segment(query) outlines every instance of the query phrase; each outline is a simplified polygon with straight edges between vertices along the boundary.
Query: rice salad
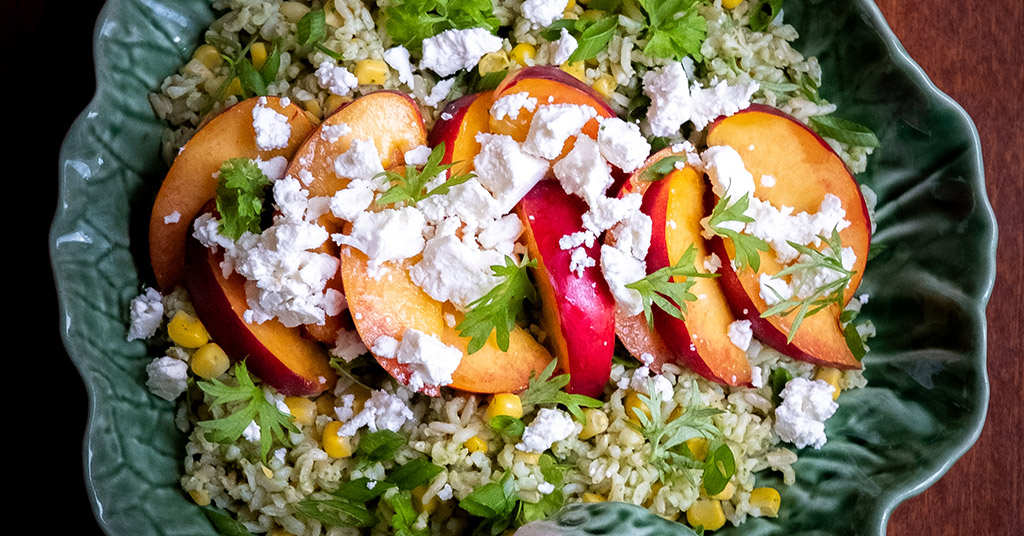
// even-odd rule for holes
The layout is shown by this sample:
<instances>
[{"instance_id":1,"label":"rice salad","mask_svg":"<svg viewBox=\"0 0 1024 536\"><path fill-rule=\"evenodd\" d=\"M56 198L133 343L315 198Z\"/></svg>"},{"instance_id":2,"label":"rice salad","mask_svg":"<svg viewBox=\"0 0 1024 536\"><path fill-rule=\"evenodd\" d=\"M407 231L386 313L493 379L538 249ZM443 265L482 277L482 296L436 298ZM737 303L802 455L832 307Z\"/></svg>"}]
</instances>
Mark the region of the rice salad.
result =
<instances>
[{"instance_id":1,"label":"rice salad","mask_svg":"<svg viewBox=\"0 0 1024 536\"><path fill-rule=\"evenodd\" d=\"M782 507L778 490L757 483L759 473L772 472L793 485L796 450L825 444L824 423L836 410L839 393L866 385L860 367L831 367L789 357L752 333L750 320L731 323L728 338L749 365L749 381L710 379L678 359L664 361L614 339L604 389L576 395L562 366L532 371L524 390L476 393L450 388L452 371L423 370L427 386L378 362L398 356L406 337L365 339L357 317L344 322L332 344L319 344L337 378L316 396L286 395L251 373L245 360L210 347L226 344L204 328L202 309L181 284L145 290L131 303L129 339L144 339L158 356L146 368L150 391L176 403L176 424L188 437L180 486L224 534L243 532L298 536L380 534L499 534L553 514L568 503L627 502L700 531L741 524L750 517L774 517ZM408 0L330 1L211 0L217 16L192 58L148 97L157 117L167 122L161 154L171 165L198 131L234 105L262 96L254 111L278 96L282 106L297 107L314 129L346 104L387 89L413 98L427 131L451 118L450 102L494 88L521 69L552 65L594 91L644 146L642 157L671 152L675 171L688 166L713 176L726 168L703 155L711 122L757 105L771 107L815 130L852 173L861 173L877 141L865 127L833 117L837 107L820 96L821 69L793 47L797 32L785 22L780 0L745 1L471 0L434 21L415 17L441 13L448 2ZM829 292L844 298L835 309L842 333L859 363L875 330L869 321L853 321L868 296L853 296L856 282ZM536 299L522 299L511 314L521 330L554 356L557 348ZM263 230L272 210L288 213L282 163L255 158L272 194L263 201ZM852 270L837 236L841 223L811 239L848 279ZM435 52L423 41L453 30L482 32L472 46ZM498 248L524 274L531 255L522 228ZM656 93L659 76L667 88L680 79L691 105L684 115L672 118L673 97ZM626 240L622 214L590 234ZM427 170L441 153L424 146L405 160ZM693 280L721 270L722 259L711 253L689 276ZM203 241L197 222L196 239L223 256L238 246L222 236ZM467 299L443 313L449 329L468 313ZM424 27L400 33L387 22L403 14ZM874 194L860 185L869 229L873 231ZM334 305L318 305L329 316L347 316L345 298L334 297ZM575 257L572 272L601 271L601 263ZM622 170L639 176L658 166L650 160ZM794 282L773 300L796 299L801 289ZM730 185L722 178L714 192L727 201ZM798 244L804 264L819 258ZM187 219L192 215L161 215L168 224ZM678 14L665 19L658 6L673 6ZM416 197L395 204L402 209L418 207ZM820 274L815 284L824 288L836 281ZM648 326L653 330L650 309L660 305L645 301ZM299 194L306 211L313 194ZM339 243L359 250L355 237ZM386 180L375 199L389 195ZM344 231L354 236L354 216ZM672 24L691 24L687 33ZM613 287L616 306L625 307ZM586 199L585 184L575 194ZM509 111L529 109L521 102Z\"/></svg>"}]
</instances>

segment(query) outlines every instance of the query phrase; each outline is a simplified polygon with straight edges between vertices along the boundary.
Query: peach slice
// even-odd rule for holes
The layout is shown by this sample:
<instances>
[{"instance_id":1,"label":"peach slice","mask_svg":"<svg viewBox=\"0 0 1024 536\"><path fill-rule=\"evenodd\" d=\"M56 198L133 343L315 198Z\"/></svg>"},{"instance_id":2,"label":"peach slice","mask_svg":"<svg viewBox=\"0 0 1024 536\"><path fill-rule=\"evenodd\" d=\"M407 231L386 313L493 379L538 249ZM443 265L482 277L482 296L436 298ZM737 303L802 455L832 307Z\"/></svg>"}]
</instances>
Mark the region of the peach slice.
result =
<instances>
[{"instance_id":1,"label":"peach slice","mask_svg":"<svg viewBox=\"0 0 1024 536\"><path fill-rule=\"evenodd\" d=\"M599 93L559 68L551 66L532 66L523 68L509 74L493 92L493 100L496 101L504 96L524 92L537 99L537 106L552 104L573 104L593 107L599 117L616 117L615 113ZM535 111L522 109L516 118L506 117L500 120L490 116L490 132L510 136L520 143L526 139ZM589 121L581 132L596 140L599 126L596 118ZM565 142L562 157L572 149L573 143L571 138Z\"/></svg>"},{"instance_id":2,"label":"peach slice","mask_svg":"<svg viewBox=\"0 0 1024 536\"><path fill-rule=\"evenodd\" d=\"M190 231L190 224L206 203L216 195L217 180L214 176L225 160L236 157L269 159L278 156L289 158L313 128L302 109L293 104L282 106L279 98L267 96L267 106L284 115L292 127L287 147L270 151L261 151L256 144L252 112L259 98L248 99L228 108L205 125L188 141L173 163L159 190L152 210L149 232L150 259L158 287L167 292L182 281L185 272L184 259L186 237ZM176 213L177 221L165 224L165 218Z\"/></svg>"},{"instance_id":3,"label":"peach slice","mask_svg":"<svg viewBox=\"0 0 1024 536\"><path fill-rule=\"evenodd\" d=\"M736 320L717 280L710 278L695 278L695 283L689 291L699 298L686 304L685 320L679 320L657 307L653 310L655 328L670 350L693 371L711 380L730 385L745 385L751 382L751 369L744 350L737 347L728 336L729 325ZM703 272L703 262L709 256L707 244L701 233L702 228L700 221L704 215L705 180L689 166L681 170L674 170L648 188L644 196L642 210L652 218L653 226L651 244L646 261L648 273L676 264L688 248L693 247L696 251L695 265Z\"/></svg>"},{"instance_id":4,"label":"peach slice","mask_svg":"<svg viewBox=\"0 0 1024 536\"><path fill-rule=\"evenodd\" d=\"M275 319L259 324L248 324L242 318L248 307L246 300L245 278L235 273L224 279L220 266L222 255L212 253L189 234L186 240L184 283L190 294L197 314L212 337L233 360L245 359L249 369L264 382L286 395L312 396L332 388L336 380L335 372L329 365L329 357L320 344L302 337L300 328L287 328Z\"/></svg>"},{"instance_id":5,"label":"peach slice","mask_svg":"<svg viewBox=\"0 0 1024 536\"><path fill-rule=\"evenodd\" d=\"M561 237L582 230L582 215L588 210L585 201L565 192L556 180L542 180L520 202L516 210L524 226L524 233L531 257L537 260L534 277L542 303L542 320L563 371L570 374L569 392L598 396L608 381L615 341L615 302L598 266L586 267L580 275L570 270L571 250L562 250L558 244ZM585 249L588 256L596 261L599 257L599 247L595 245Z\"/></svg>"},{"instance_id":6,"label":"peach slice","mask_svg":"<svg viewBox=\"0 0 1024 536\"><path fill-rule=\"evenodd\" d=\"M518 327L511 333L508 352L501 352L491 338L480 351L467 355L468 339L460 338L456 329L444 323L445 306L425 293L408 275L409 269L419 259L408 259L400 263L385 263L371 276L367 269L368 258L360 251L346 246L341 251L342 266L341 271L355 326L365 344L371 348L378 337L389 336L398 339L410 328L437 336L446 344L463 349L463 359L453 375L453 382L450 387L466 391L484 393L514 392L525 388L531 375L542 370L552 359L550 353L533 339L529 333ZM396 359L375 355L378 362L393 376L400 379L409 377L407 365L399 364ZM440 393L438 386L427 386L421 392L437 397ZM449 314L455 314L456 323L462 316L449 310Z\"/></svg>"},{"instance_id":7,"label":"peach slice","mask_svg":"<svg viewBox=\"0 0 1024 536\"><path fill-rule=\"evenodd\" d=\"M755 195L777 207L788 206L800 211L817 212L826 193L832 193L840 199L851 225L840 232L843 247L852 247L858 259L853 268L856 272L845 294L845 302L852 298L861 279L868 254L870 239L870 220L858 185L838 155L819 137L796 119L770 107L757 105L713 123L708 136L708 145L730 145L742 156L745 166L753 175L756 187ZM776 261L774 252L762 252L760 270L756 273L748 269L737 273L728 262L723 262L721 284L735 314L751 321L755 335L768 345L794 358L837 368L857 368L861 366L847 346L838 319L841 312L839 306L833 306L805 318L791 342L786 343L793 316L761 318L760 314L770 308L760 296L759 275L772 275L784 268ZM724 259L731 259L734 251L731 241L716 238L711 241L713 250ZM775 178L774 186L766 187L761 179L766 174Z\"/></svg>"},{"instance_id":8,"label":"peach slice","mask_svg":"<svg viewBox=\"0 0 1024 536\"><path fill-rule=\"evenodd\" d=\"M451 168L451 176L464 174L473 171L473 159L480 151L480 144L475 138L478 133L489 132L490 118L489 110L492 103L492 92L483 92L464 96L449 103L444 109L432 128L428 140L428 146L433 147L445 143L445 152L441 164L458 163Z\"/></svg>"}]
</instances>

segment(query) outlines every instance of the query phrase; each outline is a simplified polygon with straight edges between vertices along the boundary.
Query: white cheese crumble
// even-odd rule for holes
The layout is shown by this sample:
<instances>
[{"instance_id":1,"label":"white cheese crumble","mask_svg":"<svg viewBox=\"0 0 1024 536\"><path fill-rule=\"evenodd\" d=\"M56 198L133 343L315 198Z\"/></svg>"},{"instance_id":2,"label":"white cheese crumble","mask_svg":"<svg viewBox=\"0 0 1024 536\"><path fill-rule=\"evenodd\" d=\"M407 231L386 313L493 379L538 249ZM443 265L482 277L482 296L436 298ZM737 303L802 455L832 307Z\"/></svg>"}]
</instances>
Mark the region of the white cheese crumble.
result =
<instances>
[{"instance_id":1,"label":"white cheese crumble","mask_svg":"<svg viewBox=\"0 0 1024 536\"><path fill-rule=\"evenodd\" d=\"M334 346L330 351L331 355L342 359L346 362L350 362L354 359L366 353L368 350L357 332L339 328L336 338Z\"/></svg>"},{"instance_id":2,"label":"white cheese crumble","mask_svg":"<svg viewBox=\"0 0 1024 536\"><path fill-rule=\"evenodd\" d=\"M145 367L148 378L146 384L150 391L157 396L169 401L173 401L187 389L188 365L183 361L168 356L164 356L155 359Z\"/></svg>"},{"instance_id":3,"label":"white cheese crumble","mask_svg":"<svg viewBox=\"0 0 1024 536\"><path fill-rule=\"evenodd\" d=\"M490 34L486 29L480 28L458 29L450 29L422 41L422 58L419 65L421 69L430 69L442 77L447 77L463 69L468 69L476 65L484 54L500 50L502 46L502 39Z\"/></svg>"},{"instance_id":4,"label":"white cheese crumble","mask_svg":"<svg viewBox=\"0 0 1024 536\"><path fill-rule=\"evenodd\" d=\"M426 164L432 151L431 148L424 145L419 145L405 152L403 156L405 164L417 166L421 166Z\"/></svg>"},{"instance_id":5,"label":"white cheese crumble","mask_svg":"<svg viewBox=\"0 0 1024 536\"><path fill-rule=\"evenodd\" d=\"M825 421L832 416L839 406L833 399L834 387L822 380L811 380L799 377L790 380L780 394L783 401L776 409L775 414L776 419L773 430L782 441L791 442L799 449L810 445L819 450L827 440L824 429Z\"/></svg>"},{"instance_id":6,"label":"white cheese crumble","mask_svg":"<svg viewBox=\"0 0 1024 536\"><path fill-rule=\"evenodd\" d=\"M736 347L745 352L749 347L753 336L752 327L752 323L748 320L737 320L730 323L727 329L727 334L730 340Z\"/></svg>"},{"instance_id":7,"label":"white cheese crumble","mask_svg":"<svg viewBox=\"0 0 1024 536\"><path fill-rule=\"evenodd\" d=\"M332 236L338 244L351 246L363 252L369 259L369 269L372 273L383 263L390 261L397 261L412 257L423 251L425 241L422 235L426 225L426 220L421 212L410 206L396 209L388 209L378 212L360 212L352 222L352 229L349 235L336 234Z\"/></svg>"},{"instance_id":8,"label":"white cheese crumble","mask_svg":"<svg viewBox=\"0 0 1024 536\"><path fill-rule=\"evenodd\" d=\"M444 386L452 383L452 375L462 361L463 353L461 349L444 344L438 337L413 329L406 329L395 353L395 357L399 364L408 365L409 375L401 381L414 391L420 391L427 386Z\"/></svg>"},{"instance_id":9,"label":"white cheese crumble","mask_svg":"<svg viewBox=\"0 0 1024 536\"><path fill-rule=\"evenodd\" d=\"M539 107L534 115L526 138L521 148L527 153L550 160L557 158L562 152L564 144L569 137L577 135L589 120L597 116L597 111L593 107L571 104L548 104Z\"/></svg>"},{"instance_id":10,"label":"white cheese crumble","mask_svg":"<svg viewBox=\"0 0 1024 536\"><path fill-rule=\"evenodd\" d=\"M524 109L530 112L535 110L538 102L537 98L533 97L527 92L518 92L505 95L496 100L489 111L493 118L500 121L507 117L514 120L518 118L520 111Z\"/></svg>"},{"instance_id":11,"label":"white cheese crumble","mask_svg":"<svg viewBox=\"0 0 1024 536\"><path fill-rule=\"evenodd\" d=\"M181 216L180 212L176 211L172 211L172 212L164 216L163 220L164 224L170 224L179 223Z\"/></svg>"},{"instance_id":12,"label":"white cheese crumble","mask_svg":"<svg viewBox=\"0 0 1024 536\"><path fill-rule=\"evenodd\" d=\"M450 93L456 81L456 77L439 80L432 89L430 94L424 99L424 104L431 107L437 107L437 105L446 99Z\"/></svg>"},{"instance_id":13,"label":"white cheese crumble","mask_svg":"<svg viewBox=\"0 0 1024 536\"><path fill-rule=\"evenodd\" d=\"M708 273L717 273L721 269L722 265L721 259L716 255L718 254L711 252L704 260L703 265L705 269Z\"/></svg>"},{"instance_id":14,"label":"white cheese crumble","mask_svg":"<svg viewBox=\"0 0 1024 536\"><path fill-rule=\"evenodd\" d=\"M525 153L519 143L509 136L480 133L475 138L481 145L480 152L475 156L473 162L478 181L497 199L502 214L510 212L515 206L548 172L550 165L546 160Z\"/></svg>"},{"instance_id":15,"label":"white cheese crumble","mask_svg":"<svg viewBox=\"0 0 1024 536\"><path fill-rule=\"evenodd\" d=\"M400 45L384 51L383 58L386 63L398 73L399 82L406 85L412 89L414 85L414 80L410 58L410 52L403 46Z\"/></svg>"},{"instance_id":16,"label":"white cheese crumble","mask_svg":"<svg viewBox=\"0 0 1024 536\"><path fill-rule=\"evenodd\" d=\"M129 307L130 325L127 340L147 339L153 336L159 328L163 320L164 308L161 293L153 288L147 288L144 292L132 300Z\"/></svg>"},{"instance_id":17,"label":"white cheese crumble","mask_svg":"<svg viewBox=\"0 0 1024 536\"><path fill-rule=\"evenodd\" d=\"M288 160L283 156L277 156L265 161L258 157L253 161L269 180L274 181L279 181L284 177L288 166Z\"/></svg>"},{"instance_id":18,"label":"white cheese crumble","mask_svg":"<svg viewBox=\"0 0 1024 536\"><path fill-rule=\"evenodd\" d=\"M348 150L338 156L334 162L334 170L337 176L344 178L370 180L380 172L384 171L376 144L372 140L364 139L357 139L352 141Z\"/></svg>"},{"instance_id":19,"label":"white cheese crumble","mask_svg":"<svg viewBox=\"0 0 1024 536\"><path fill-rule=\"evenodd\" d=\"M553 493L555 490L555 486L548 482L544 481L537 485L537 491L543 495L547 495Z\"/></svg>"},{"instance_id":20,"label":"white cheese crumble","mask_svg":"<svg viewBox=\"0 0 1024 536\"><path fill-rule=\"evenodd\" d=\"M429 295L440 302L449 301L459 309L465 311L469 304L481 297L500 281L494 276L490 266L504 264L504 255L494 250L483 250L467 244L456 236L450 234L435 237L428 241L423 249L422 260L413 266L409 272L411 279Z\"/></svg>"},{"instance_id":21,"label":"white cheese crumble","mask_svg":"<svg viewBox=\"0 0 1024 536\"><path fill-rule=\"evenodd\" d=\"M674 389L672 384L664 375L652 373L647 365L636 368L631 375L623 377L619 385L620 388L629 388L639 393L653 398L656 392L662 402L673 399L674 395ZM653 391L649 388L653 385Z\"/></svg>"},{"instance_id":22,"label":"white cheese crumble","mask_svg":"<svg viewBox=\"0 0 1024 536\"><path fill-rule=\"evenodd\" d=\"M650 154L651 146L642 134L638 125L623 120L617 117L600 119L600 125L597 141L602 156L611 164L626 172L632 172L641 166Z\"/></svg>"},{"instance_id":23,"label":"white cheese crumble","mask_svg":"<svg viewBox=\"0 0 1024 536\"><path fill-rule=\"evenodd\" d=\"M563 440L569 437L575 432L576 426L571 417L561 410L546 408L541 408L533 421L526 427L522 437L522 441L516 445L517 449L526 452L541 453L549 449L553 443Z\"/></svg>"},{"instance_id":24,"label":"white cheese crumble","mask_svg":"<svg viewBox=\"0 0 1024 536\"><path fill-rule=\"evenodd\" d=\"M521 7L521 13L523 17L530 22L533 29L545 28L551 25L555 20L560 18L567 6L566 0L526 0Z\"/></svg>"},{"instance_id":25,"label":"white cheese crumble","mask_svg":"<svg viewBox=\"0 0 1024 536\"><path fill-rule=\"evenodd\" d=\"M345 96L358 86L358 79L346 68L336 65L330 61L323 61L315 72L320 89L328 89L334 95Z\"/></svg>"},{"instance_id":26,"label":"white cheese crumble","mask_svg":"<svg viewBox=\"0 0 1024 536\"><path fill-rule=\"evenodd\" d=\"M791 288L785 280L781 279L776 279L768 274L763 273L759 275L759 295L769 307L791 298L793 293Z\"/></svg>"},{"instance_id":27,"label":"white cheese crumble","mask_svg":"<svg viewBox=\"0 0 1024 536\"><path fill-rule=\"evenodd\" d=\"M572 150L553 166L554 173L565 193L577 195L591 205L599 199L604 197L604 193L613 182L611 174L611 168L601 155L596 141L587 136L577 136ZM562 144L564 140L554 142L555 152L551 158L560 154ZM542 107L535 117L541 116L541 111L548 107ZM534 133L533 125L529 132Z\"/></svg>"},{"instance_id":28,"label":"white cheese crumble","mask_svg":"<svg viewBox=\"0 0 1024 536\"><path fill-rule=\"evenodd\" d=\"M576 247L571 253L569 270L579 277L582 277L584 271L588 268L596 265L596 261L590 257L585 249L581 247Z\"/></svg>"},{"instance_id":29,"label":"white cheese crumble","mask_svg":"<svg viewBox=\"0 0 1024 536\"><path fill-rule=\"evenodd\" d=\"M562 28L560 32L560 37L552 43L553 48L550 63L554 65L560 65L568 61L578 47L578 41L570 34L566 28Z\"/></svg>"},{"instance_id":30,"label":"white cheese crumble","mask_svg":"<svg viewBox=\"0 0 1024 536\"><path fill-rule=\"evenodd\" d=\"M257 147L261 150L266 151L287 147L291 131L291 126L286 117L272 109L265 106L267 102L266 97L261 97L256 106L252 108L253 125Z\"/></svg>"},{"instance_id":31,"label":"white cheese crumble","mask_svg":"<svg viewBox=\"0 0 1024 536\"><path fill-rule=\"evenodd\" d=\"M735 85L730 85L724 81L712 80L709 88L702 87L697 83L689 84L688 74L683 64L676 62L646 73L643 78L643 91L651 100L647 118L652 134L656 136L670 136L677 133L685 122L692 122L696 130L702 130L712 121L721 116L728 116L750 106L750 96L760 88L756 82L741 82Z\"/></svg>"},{"instance_id":32,"label":"white cheese crumble","mask_svg":"<svg viewBox=\"0 0 1024 536\"><path fill-rule=\"evenodd\" d=\"M342 137L348 134L352 131L351 127L345 123L338 123L330 125L322 127L320 135L321 139L330 143L335 143Z\"/></svg>"},{"instance_id":33,"label":"white cheese crumble","mask_svg":"<svg viewBox=\"0 0 1024 536\"><path fill-rule=\"evenodd\" d=\"M337 191L330 199L329 207L332 214L341 219L352 222L356 217L370 206L376 193L376 184L366 180L351 180L346 188Z\"/></svg>"},{"instance_id":34,"label":"white cheese crumble","mask_svg":"<svg viewBox=\"0 0 1024 536\"><path fill-rule=\"evenodd\" d=\"M414 414L402 399L397 396L382 390L373 390L370 399L366 401L362 410L342 426L338 431L339 436L351 437L362 427L368 427L370 431L374 432L385 429L395 432L399 431L405 422L414 418Z\"/></svg>"}]
</instances>

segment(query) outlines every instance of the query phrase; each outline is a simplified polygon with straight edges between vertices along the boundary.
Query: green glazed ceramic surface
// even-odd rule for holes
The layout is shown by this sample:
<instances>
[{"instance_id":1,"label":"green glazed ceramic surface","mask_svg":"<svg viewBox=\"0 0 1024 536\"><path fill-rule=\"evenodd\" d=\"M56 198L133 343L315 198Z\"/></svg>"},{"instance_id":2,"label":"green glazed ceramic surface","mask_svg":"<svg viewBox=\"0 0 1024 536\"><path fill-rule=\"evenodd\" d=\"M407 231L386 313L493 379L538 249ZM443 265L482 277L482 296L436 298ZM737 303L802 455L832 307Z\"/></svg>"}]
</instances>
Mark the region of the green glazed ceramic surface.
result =
<instances>
[{"instance_id":1,"label":"green glazed ceramic surface","mask_svg":"<svg viewBox=\"0 0 1024 536\"><path fill-rule=\"evenodd\" d=\"M967 115L929 82L895 39L876 7L867 0L807 0L786 2L785 18L801 32L798 48L808 55L817 55L825 71L822 96L840 105L840 115L872 127L883 143L859 179L878 192L878 229L872 244L882 253L870 262L861 288L871 296L863 314L879 328L866 364L869 388L843 393L840 409L827 425L829 441L821 451L803 450L797 465L797 485L782 488L783 509L778 519L753 519L741 527L715 532L725 534L883 534L889 514L900 501L921 491L946 471L980 434L989 396L985 368L985 306L994 279L995 221L985 193L977 134ZM62 313L62 334L69 354L81 372L91 399L83 462L96 516L109 535L214 535L203 515L178 488L185 437L173 427L173 405L151 395L144 385L147 348L140 342L126 343L127 305L150 276L145 246L150 204L166 168L158 156L161 129L145 96L187 59L212 16L204 0L109 0L94 32L98 93L70 130L62 150L59 209L51 230L50 248ZM580 534L602 534L600 520L627 507L577 507L556 516L583 520ZM667 534L660 523L635 534Z\"/></svg>"}]
</instances>

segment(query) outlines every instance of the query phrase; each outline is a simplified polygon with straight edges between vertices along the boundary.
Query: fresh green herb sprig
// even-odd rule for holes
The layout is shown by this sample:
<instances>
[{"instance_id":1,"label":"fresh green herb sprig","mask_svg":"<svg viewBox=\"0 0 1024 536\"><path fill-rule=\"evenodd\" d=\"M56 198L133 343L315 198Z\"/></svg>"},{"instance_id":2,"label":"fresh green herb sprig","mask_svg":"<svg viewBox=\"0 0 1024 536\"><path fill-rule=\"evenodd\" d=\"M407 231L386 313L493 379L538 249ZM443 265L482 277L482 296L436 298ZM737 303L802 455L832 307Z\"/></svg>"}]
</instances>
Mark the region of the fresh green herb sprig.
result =
<instances>
[{"instance_id":1,"label":"fresh green herb sprig","mask_svg":"<svg viewBox=\"0 0 1024 536\"><path fill-rule=\"evenodd\" d=\"M226 161L221 166L218 181L216 204L217 210L220 215L219 233L236 241L247 231L256 234L260 233L261 215L267 189L272 183L253 160L245 158L234 158Z\"/></svg>"},{"instance_id":2,"label":"fresh green herb sprig","mask_svg":"<svg viewBox=\"0 0 1024 536\"><path fill-rule=\"evenodd\" d=\"M649 40L644 49L645 54L662 58L678 60L688 56L698 61L703 59L700 49L707 35L707 22L698 11L699 6L706 2L702 0L637 0L647 19L647 29L644 37Z\"/></svg>"},{"instance_id":3,"label":"fresh green herb sprig","mask_svg":"<svg viewBox=\"0 0 1024 536\"><path fill-rule=\"evenodd\" d=\"M637 395L650 411L650 417L640 408L632 408L640 424L628 423L641 434L651 446L649 457L650 464L658 470L660 480L665 483L672 477L681 475L693 484L693 476L689 470L696 469L705 469L705 465L695 459L685 446L685 442L696 437L702 437L713 440L720 439L721 433L714 425L711 418L723 411L702 405L698 388L695 381L691 387L691 395L683 413L674 419L666 420L661 411L662 395L654 386L654 381L649 381L648 390L651 395ZM722 476L728 480L732 475L725 471ZM712 471L718 470L718 464L714 463Z\"/></svg>"},{"instance_id":4,"label":"fresh green herb sprig","mask_svg":"<svg viewBox=\"0 0 1024 536\"><path fill-rule=\"evenodd\" d=\"M754 222L753 218L749 217L745 213L749 205L750 198L749 194L745 194L733 204L728 196L721 198L712 211L708 225L713 233L719 236L730 239L734 245L737 269L742 270L748 266L755 272L760 268L760 251L770 252L770 246L762 239L736 231L721 224L728 222L739 222L744 224Z\"/></svg>"},{"instance_id":5,"label":"fresh green herb sprig","mask_svg":"<svg viewBox=\"0 0 1024 536\"><path fill-rule=\"evenodd\" d=\"M860 362L866 354L868 350L863 337L860 334L854 321L860 312L852 309L845 309L840 316L840 323L843 329L844 338L847 345L854 357Z\"/></svg>"},{"instance_id":6,"label":"fresh green herb sprig","mask_svg":"<svg viewBox=\"0 0 1024 536\"><path fill-rule=\"evenodd\" d=\"M655 182L660 180L670 173L675 170L678 163L686 163L687 159L685 155L674 155L672 156L667 156L659 160L647 168L639 175L639 179L646 182Z\"/></svg>"},{"instance_id":7,"label":"fresh green herb sprig","mask_svg":"<svg viewBox=\"0 0 1024 536\"><path fill-rule=\"evenodd\" d=\"M600 19L563 19L555 21L540 34L548 41L555 41L560 38L562 28L566 30L577 40L577 47L566 61L571 62L584 61L596 57L599 52L606 49L618 26L618 17L613 15L604 17Z\"/></svg>"},{"instance_id":8,"label":"fresh green herb sprig","mask_svg":"<svg viewBox=\"0 0 1024 536\"><path fill-rule=\"evenodd\" d=\"M472 173L450 177L443 183L428 191L427 186L429 182L437 177L443 172L447 172L456 163L440 164L445 152L445 144L442 142L431 151L426 163L421 170L417 170L416 166L406 165L404 175L391 171L383 171L373 177L385 177L392 185L375 203L380 206L402 202L414 207L420 201L434 195L446 195L452 187L463 183L476 176Z\"/></svg>"},{"instance_id":9,"label":"fresh green herb sprig","mask_svg":"<svg viewBox=\"0 0 1024 536\"><path fill-rule=\"evenodd\" d=\"M326 13L324 9L316 9L308 12L301 18L297 24L297 41L300 46L312 47L338 61L343 59L342 55L330 49L323 44L327 37Z\"/></svg>"},{"instance_id":10,"label":"fresh green herb sprig","mask_svg":"<svg viewBox=\"0 0 1024 536\"><path fill-rule=\"evenodd\" d=\"M635 282L626 285L626 287L637 291L641 296L644 312L649 328L653 329L653 306L655 305L673 317L683 320L686 312L686 301L696 301L697 297L689 291L696 283L696 278L714 278L718 275L698 272L695 266L696 248L691 244L680 258L675 265L662 268ZM685 277L683 281L672 281L676 277Z\"/></svg>"},{"instance_id":11,"label":"fresh green herb sprig","mask_svg":"<svg viewBox=\"0 0 1024 536\"><path fill-rule=\"evenodd\" d=\"M577 422L586 423L586 418L582 408L597 408L603 405L602 401L584 395L567 393L563 390L570 380L569 374L564 374L553 376L557 362L553 360L540 375L531 377L527 388L520 395L522 405L524 413L529 413L535 406L543 404L559 404L565 407Z\"/></svg>"},{"instance_id":12,"label":"fresh green herb sprig","mask_svg":"<svg viewBox=\"0 0 1024 536\"><path fill-rule=\"evenodd\" d=\"M818 134L850 145L875 148L880 146L879 140L871 130L858 123L829 115L812 116L809 123Z\"/></svg>"},{"instance_id":13,"label":"fresh green herb sprig","mask_svg":"<svg viewBox=\"0 0 1024 536\"><path fill-rule=\"evenodd\" d=\"M471 338L467 350L471 354L481 349L494 331L497 345L502 351L508 351L511 331L515 328L516 320L524 311L524 301L528 300L535 304L540 303L537 291L529 278L527 268L536 266L536 260L526 257L518 265L512 257L505 256L505 265L491 265L494 276L503 279L497 285L480 298L469 304L469 309L464 318L456 327L460 336Z\"/></svg>"},{"instance_id":14,"label":"fresh green herb sprig","mask_svg":"<svg viewBox=\"0 0 1024 536\"><path fill-rule=\"evenodd\" d=\"M834 304L842 308L845 302L845 291L856 272L843 267L841 260L842 243L838 231L834 229L830 237L818 236L826 243L831 254L827 254L806 246L789 241L789 245L808 258L807 260L793 264L775 274L772 279L780 279L786 276L800 272L807 273L820 269L830 270L838 274L838 278L812 290L806 298L796 298L801 294L808 278L801 278L800 283L793 289L792 297L785 299L773 288L768 287L780 301L762 313L761 318L777 315L784 317L793 315L787 339L787 343L792 341L798 329L806 317L814 314Z\"/></svg>"},{"instance_id":15,"label":"fresh green herb sprig","mask_svg":"<svg viewBox=\"0 0 1024 536\"><path fill-rule=\"evenodd\" d=\"M266 96L268 92L267 86L276 80L280 70L281 54L281 44L279 39L273 40L272 49L258 71L246 55L252 46L251 42L240 49L238 44L232 41L209 33L206 39L207 43L217 48L223 60L228 66L228 72L224 80L199 112L200 122L210 113L216 104L222 102L233 79L238 78L242 91L242 97L247 98L254 96Z\"/></svg>"},{"instance_id":16,"label":"fresh green herb sprig","mask_svg":"<svg viewBox=\"0 0 1024 536\"><path fill-rule=\"evenodd\" d=\"M206 393L214 397L211 408L227 404L245 404L224 418L202 421L197 424L208 431L207 438L211 441L219 443L232 443L238 440L250 423L255 422L260 428L260 457L264 463L275 440L286 447L292 444L287 432L299 433L298 428L293 424L291 416L279 410L275 404L267 400L262 388L255 385L248 373L244 361L235 364L234 372L237 382L236 386L226 384L216 379L198 382L198 386Z\"/></svg>"},{"instance_id":17,"label":"fresh green herb sprig","mask_svg":"<svg viewBox=\"0 0 1024 536\"><path fill-rule=\"evenodd\" d=\"M504 474L498 481L492 481L477 488L459 502L459 506L471 515L485 519L474 530L473 535L498 536L513 525L519 506L518 488L510 470Z\"/></svg>"},{"instance_id":18,"label":"fresh green herb sprig","mask_svg":"<svg viewBox=\"0 0 1024 536\"><path fill-rule=\"evenodd\" d=\"M402 45L415 54L421 52L423 40L450 29L463 29L481 27L494 34L500 24L494 14L491 0L395 0L383 9L384 26L393 43L397 45Z\"/></svg>"}]
</instances>

